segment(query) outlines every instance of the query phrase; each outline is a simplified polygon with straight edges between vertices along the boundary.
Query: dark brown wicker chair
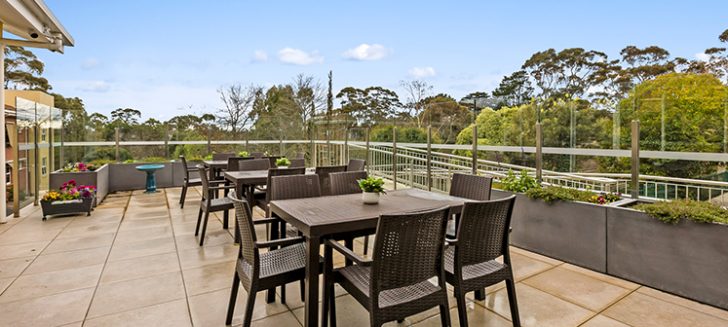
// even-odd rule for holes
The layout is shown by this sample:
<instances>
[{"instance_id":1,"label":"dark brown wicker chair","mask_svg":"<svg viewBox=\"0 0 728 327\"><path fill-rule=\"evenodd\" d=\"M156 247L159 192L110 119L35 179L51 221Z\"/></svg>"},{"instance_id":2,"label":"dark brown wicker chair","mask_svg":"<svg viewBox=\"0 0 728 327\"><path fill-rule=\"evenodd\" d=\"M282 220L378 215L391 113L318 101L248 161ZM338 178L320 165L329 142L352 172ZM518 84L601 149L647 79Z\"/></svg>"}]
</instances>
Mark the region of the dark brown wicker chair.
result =
<instances>
[{"instance_id":1,"label":"dark brown wicker chair","mask_svg":"<svg viewBox=\"0 0 728 327\"><path fill-rule=\"evenodd\" d=\"M226 324L231 325L239 286L242 282L243 286L247 293L247 301L242 326L250 326L257 292L281 286L285 288L285 284L301 280L305 278L306 253L305 252L304 237L286 238L263 242L257 242L254 224L266 224L276 222L276 219L269 218L253 220L250 208L246 201L238 199L231 193L229 197L235 208L238 230L241 236L240 246L226 318ZM261 253L260 248L270 248L267 252ZM285 295L281 296L285 300Z\"/></svg>"},{"instance_id":2,"label":"dark brown wicker chair","mask_svg":"<svg viewBox=\"0 0 728 327\"><path fill-rule=\"evenodd\" d=\"M185 175L183 182L180 198L180 207L184 209L184 204L187 192L190 187L201 186L201 182L200 178L190 178L190 172L196 172L199 170L195 167L189 167L185 157L182 154L179 158L181 160Z\"/></svg>"},{"instance_id":3,"label":"dark brown wicker chair","mask_svg":"<svg viewBox=\"0 0 728 327\"><path fill-rule=\"evenodd\" d=\"M251 160L254 158L250 157L229 157L231 158L227 158L228 162L226 170L229 171L239 171L240 169L240 163L247 160Z\"/></svg>"},{"instance_id":4,"label":"dark brown wicker chair","mask_svg":"<svg viewBox=\"0 0 728 327\"><path fill-rule=\"evenodd\" d=\"M517 306L515 285L509 250L509 228L515 199L514 195L507 198L491 201L465 203L462 213L456 239L446 241L449 245L445 251L445 268L447 282L454 286L454 291L458 307L460 326L468 326L467 317L465 294L472 291L479 291L488 286L505 280L513 325L520 326L520 321ZM499 263L495 259L503 255L503 263Z\"/></svg>"},{"instance_id":5,"label":"dark brown wicker chair","mask_svg":"<svg viewBox=\"0 0 728 327\"><path fill-rule=\"evenodd\" d=\"M449 208L442 208L437 210L395 215L382 215L379 220L372 261L364 259L333 240L326 240L324 254L324 295L322 304L322 314L323 326L327 325L326 317L330 314L331 326L336 326L334 287L334 283L338 283L370 312L370 326L379 326L390 321L400 320L439 305L442 326L450 326L450 322L443 259L445 229ZM333 270L333 253L334 249L356 264ZM428 281L435 276L438 281L436 285Z\"/></svg>"},{"instance_id":6,"label":"dark brown wicker chair","mask_svg":"<svg viewBox=\"0 0 728 327\"><path fill-rule=\"evenodd\" d=\"M200 241L200 246L204 245L204 241L209 215L210 212L224 211L223 222L223 228L228 229L229 210L233 208L233 204L228 197L215 198L215 193L219 190L226 190L233 189L235 186L210 186L224 184L224 180L209 181L207 177L205 168L201 165L198 165L199 172L202 184L202 199L200 203L200 208L198 214L198 218L195 232L195 236L199 235L200 225L202 226Z\"/></svg>"},{"instance_id":7,"label":"dark brown wicker chair","mask_svg":"<svg viewBox=\"0 0 728 327\"><path fill-rule=\"evenodd\" d=\"M270 161L266 159L253 159L249 160L243 160L238 163L238 169L239 171L262 170L266 170L270 168Z\"/></svg>"},{"instance_id":8,"label":"dark brown wicker chair","mask_svg":"<svg viewBox=\"0 0 728 327\"><path fill-rule=\"evenodd\" d=\"M294 158L297 159L304 159L305 157L305 152L296 152Z\"/></svg>"},{"instance_id":9,"label":"dark brown wicker chair","mask_svg":"<svg viewBox=\"0 0 728 327\"><path fill-rule=\"evenodd\" d=\"M260 159L263 158L264 154L265 153L259 152L252 152L251 151L250 156L256 159Z\"/></svg>"},{"instance_id":10,"label":"dark brown wicker chair","mask_svg":"<svg viewBox=\"0 0 728 327\"><path fill-rule=\"evenodd\" d=\"M269 168L266 185L266 190L264 194L256 194L256 198L257 206L266 212L266 217L270 217L270 213L269 209L268 204L271 200L271 196L275 190L273 190L274 186L272 184L272 178L276 176L299 175L305 174L305 168ZM281 190L277 192L285 192L285 190Z\"/></svg>"},{"instance_id":11,"label":"dark brown wicker chair","mask_svg":"<svg viewBox=\"0 0 728 327\"><path fill-rule=\"evenodd\" d=\"M276 161L282 157L280 156L266 156L262 158L264 158L268 159L270 163L270 167L273 168L277 167Z\"/></svg>"},{"instance_id":12,"label":"dark brown wicker chair","mask_svg":"<svg viewBox=\"0 0 728 327\"><path fill-rule=\"evenodd\" d=\"M235 157L237 155L234 153L213 153L212 156L212 160L216 161L221 160L226 160L231 157Z\"/></svg>"},{"instance_id":13,"label":"dark brown wicker chair","mask_svg":"<svg viewBox=\"0 0 728 327\"><path fill-rule=\"evenodd\" d=\"M329 174L331 186L331 195L338 195L362 193L362 191L358 184L358 180L367 178L367 171L351 171L349 172L340 172ZM365 256L368 252L369 242L369 235L364 235L364 252ZM347 248L353 249L353 241L349 239L345 239Z\"/></svg>"},{"instance_id":14,"label":"dark brown wicker chair","mask_svg":"<svg viewBox=\"0 0 728 327\"><path fill-rule=\"evenodd\" d=\"M322 195L326 196L331 195L331 191L330 174L337 172L346 172L346 165L338 165L336 166L323 166L315 168L315 174L318 175L320 183Z\"/></svg>"},{"instance_id":15,"label":"dark brown wicker chair","mask_svg":"<svg viewBox=\"0 0 728 327\"><path fill-rule=\"evenodd\" d=\"M305 167L305 159L301 159L303 158L299 159L290 159L291 164L290 162L289 168L296 168Z\"/></svg>"},{"instance_id":16,"label":"dark brown wicker chair","mask_svg":"<svg viewBox=\"0 0 728 327\"><path fill-rule=\"evenodd\" d=\"M492 177L486 176L471 175L469 174L455 173L452 178L450 190L450 195L479 201L484 201L489 200L491 195Z\"/></svg>"},{"instance_id":17,"label":"dark brown wicker chair","mask_svg":"<svg viewBox=\"0 0 728 327\"><path fill-rule=\"evenodd\" d=\"M366 161L361 159L350 159L348 164L347 167L346 171L360 171L365 170L365 165Z\"/></svg>"}]
</instances>

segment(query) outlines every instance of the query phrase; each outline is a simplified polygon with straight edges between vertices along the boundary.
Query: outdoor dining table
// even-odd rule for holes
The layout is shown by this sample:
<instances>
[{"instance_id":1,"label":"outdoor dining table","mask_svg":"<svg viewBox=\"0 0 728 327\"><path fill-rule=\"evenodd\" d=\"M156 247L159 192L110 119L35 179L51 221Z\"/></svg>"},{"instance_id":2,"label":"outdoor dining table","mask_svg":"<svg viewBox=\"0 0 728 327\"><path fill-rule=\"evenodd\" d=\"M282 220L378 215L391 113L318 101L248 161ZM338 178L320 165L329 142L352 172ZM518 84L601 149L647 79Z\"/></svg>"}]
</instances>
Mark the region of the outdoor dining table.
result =
<instances>
[{"instance_id":1,"label":"outdoor dining table","mask_svg":"<svg viewBox=\"0 0 728 327\"><path fill-rule=\"evenodd\" d=\"M226 169L228 164L228 160L204 160L203 163L205 167L209 169L209 180L215 180L218 175L218 174L221 170Z\"/></svg>"},{"instance_id":2,"label":"outdoor dining table","mask_svg":"<svg viewBox=\"0 0 728 327\"><path fill-rule=\"evenodd\" d=\"M387 192L381 197L379 203L374 205L363 204L361 194L353 194L300 199L280 200L271 201L270 208L272 213L297 229L303 234L306 244L305 315L304 326L318 326L319 280L319 256L322 239L330 237L335 238L339 235L349 235L366 231L374 232L380 215L426 210L449 206L451 214L456 214L460 212L464 203L471 200L417 189L406 189Z\"/></svg>"}]
</instances>

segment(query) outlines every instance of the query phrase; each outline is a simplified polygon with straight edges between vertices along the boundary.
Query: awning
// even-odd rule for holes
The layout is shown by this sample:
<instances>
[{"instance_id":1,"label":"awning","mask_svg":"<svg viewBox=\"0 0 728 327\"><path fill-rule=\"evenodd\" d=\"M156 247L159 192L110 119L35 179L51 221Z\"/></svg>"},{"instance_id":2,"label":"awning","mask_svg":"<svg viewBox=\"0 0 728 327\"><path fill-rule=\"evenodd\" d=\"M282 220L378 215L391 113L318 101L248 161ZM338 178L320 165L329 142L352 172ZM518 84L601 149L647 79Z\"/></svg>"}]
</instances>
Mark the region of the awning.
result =
<instances>
[{"instance_id":1,"label":"awning","mask_svg":"<svg viewBox=\"0 0 728 327\"><path fill-rule=\"evenodd\" d=\"M3 25L3 29L24 40L36 43L50 45L54 45L60 48L52 48L52 50L61 51L63 46L74 46L74 41L72 37L48 8L42 0L0 0L0 21ZM24 45L11 43L13 40L4 39L3 42L9 45L33 46L33 44L28 44Z\"/></svg>"}]
</instances>

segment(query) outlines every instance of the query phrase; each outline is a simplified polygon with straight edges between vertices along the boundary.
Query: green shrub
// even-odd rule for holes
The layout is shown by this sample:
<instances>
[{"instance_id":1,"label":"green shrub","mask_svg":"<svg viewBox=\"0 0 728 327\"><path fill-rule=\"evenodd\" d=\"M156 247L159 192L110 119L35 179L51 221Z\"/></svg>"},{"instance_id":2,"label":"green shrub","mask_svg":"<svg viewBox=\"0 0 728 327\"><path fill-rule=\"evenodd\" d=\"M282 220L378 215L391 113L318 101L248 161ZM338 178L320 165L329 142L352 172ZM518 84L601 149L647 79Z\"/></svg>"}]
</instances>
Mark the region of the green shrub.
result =
<instances>
[{"instance_id":1,"label":"green shrub","mask_svg":"<svg viewBox=\"0 0 728 327\"><path fill-rule=\"evenodd\" d=\"M728 224L728 210L722 208L709 202L689 200L676 200L668 202L664 201L646 204L635 205L634 209L643 211L652 217L666 223L676 224L682 219L686 219L701 223L719 223Z\"/></svg>"},{"instance_id":2,"label":"green shrub","mask_svg":"<svg viewBox=\"0 0 728 327\"><path fill-rule=\"evenodd\" d=\"M535 178L531 177L526 170L521 171L520 175L516 175L512 170L509 170L506 177L502 179L500 184L504 190L513 192L524 193L531 189L542 188L538 182Z\"/></svg>"},{"instance_id":3,"label":"green shrub","mask_svg":"<svg viewBox=\"0 0 728 327\"><path fill-rule=\"evenodd\" d=\"M83 156L81 161L86 162L93 162L97 160L116 160L116 149L112 147L97 147L92 151ZM132 159L132 155L128 150L124 148L119 148L119 159L123 162Z\"/></svg>"},{"instance_id":4,"label":"green shrub","mask_svg":"<svg viewBox=\"0 0 728 327\"><path fill-rule=\"evenodd\" d=\"M249 155L250 154L246 151L240 151L239 153L238 151L238 156L241 157L248 157Z\"/></svg>"},{"instance_id":5,"label":"green shrub","mask_svg":"<svg viewBox=\"0 0 728 327\"><path fill-rule=\"evenodd\" d=\"M276 166L290 166L291 163L290 160L285 157L283 157L276 160Z\"/></svg>"},{"instance_id":6,"label":"green shrub","mask_svg":"<svg viewBox=\"0 0 728 327\"><path fill-rule=\"evenodd\" d=\"M563 201L578 201L599 204L607 204L621 199L620 194L608 193L603 193L599 194L589 191L560 187L547 187L545 188L535 188L529 189L526 193L527 196L534 199L540 199L548 203L551 203L558 200Z\"/></svg>"},{"instance_id":7,"label":"green shrub","mask_svg":"<svg viewBox=\"0 0 728 327\"><path fill-rule=\"evenodd\" d=\"M377 178L370 176L368 178L362 179L358 181L359 186L364 192L375 193L386 193L383 188L384 182L382 178Z\"/></svg>"}]
</instances>

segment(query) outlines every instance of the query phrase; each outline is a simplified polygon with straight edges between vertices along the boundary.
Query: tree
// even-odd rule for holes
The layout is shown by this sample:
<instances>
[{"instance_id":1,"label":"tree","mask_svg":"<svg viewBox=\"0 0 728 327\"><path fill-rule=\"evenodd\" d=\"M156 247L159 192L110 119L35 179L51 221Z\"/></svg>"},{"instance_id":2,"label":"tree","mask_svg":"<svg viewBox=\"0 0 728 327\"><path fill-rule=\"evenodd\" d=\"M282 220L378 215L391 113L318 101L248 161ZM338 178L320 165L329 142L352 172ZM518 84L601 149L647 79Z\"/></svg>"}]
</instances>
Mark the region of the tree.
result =
<instances>
[{"instance_id":1,"label":"tree","mask_svg":"<svg viewBox=\"0 0 728 327\"><path fill-rule=\"evenodd\" d=\"M423 80L417 80L405 81L400 81L400 85L405 91L407 98L407 103L403 105L408 111L409 116L415 117L418 129L422 127L421 113L425 110L425 105L423 101L433 90L433 86Z\"/></svg>"},{"instance_id":2,"label":"tree","mask_svg":"<svg viewBox=\"0 0 728 327\"><path fill-rule=\"evenodd\" d=\"M326 129L328 130L330 126L331 116L333 109L333 100L334 96L333 95L332 78L333 78L332 72L330 69L328 76L327 102L326 115Z\"/></svg>"},{"instance_id":3,"label":"tree","mask_svg":"<svg viewBox=\"0 0 728 327\"><path fill-rule=\"evenodd\" d=\"M240 131L244 130L251 122L252 118L251 113L253 110L253 106L256 95L261 88L257 86L251 85L244 88L239 84L235 84L224 88L222 87L217 90L223 107L219 109L217 118L220 120L221 124L230 129L231 132L235 138Z\"/></svg>"},{"instance_id":4,"label":"tree","mask_svg":"<svg viewBox=\"0 0 728 327\"><path fill-rule=\"evenodd\" d=\"M555 101L560 99L569 100L583 97L590 86L591 74L599 68L599 64L607 60L607 55L602 52L580 48L568 48L557 52L553 49L535 53L523 64L522 69L536 82L536 86L540 89L540 97L546 101L547 106Z\"/></svg>"},{"instance_id":5,"label":"tree","mask_svg":"<svg viewBox=\"0 0 728 327\"><path fill-rule=\"evenodd\" d=\"M622 61L628 65L624 71L638 84L656 77L665 73L674 72L676 64L669 60L669 52L661 47L655 46L649 46L641 49L635 46L630 45L621 50Z\"/></svg>"},{"instance_id":6,"label":"tree","mask_svg":"<svg viewBox=\"0 0 728 327\"><path fill-rule=\"evenodd\" d=\"M34 53L22 47L14 46L5 46L5 88L49 91L51 87L47 79L41 76L44 71L44 63L36 57Z\"/></svg>"},{"instance_id":7,"label":"tree","mask_svg":"<svg viewBox=\"0 0 728 327\"><path fill-rule=\"evenodd\" d=\"M688 62L686 72L711 74L715 76L725 84L728 84L728 53L726 47L713 47L706 49L704 53L707 58L706 60L695 60ZM718 36L720 42L728 43L728 29Z\"/></svg>"},{"instance_id":8,"label":"tree","mask_svg":"<svg viewBox=\"0 0 728 327\"><path fill-rule=\"evenodd\" d=\"M393 117L402 106L397 95L394 91L378 86L373 86L365 89L360 89L351 87L347 87L343 89L337 94L337 98L341 99L342 108L342 112L347 115L351 115L360 126L372 126L389 118Z\"/></svg>"},{"instance_id":9,"label":"tree","mask_svg":"<svg viewBox=\"0 0 728 327\"><path fill-rule=\"evenodd\" d=\"M436 133L444 143L454 143L459 132L468 125L471 120L471 114L467 108L461 105L453 98L446 94L439 94L434 96L428 97L423 100L425 109L420 115L420 120L427 123L435 128Z\"/></svg>"},{"instance_id":10,"label":"tree","mask_svg":"<svg viewBox=\"0 0 728 327\"><path fill-rule=\"evenodd\" d=\"M598 108L610 110L614 110L618 102L625 97L632 86L632 78L619 64L619 60L613 60L599 63L598 67L590 77L590 84L594 87L590 95L593 100L593 104Z\"/></svg>"},{"instance_id":11,"label":"tree","mask_svg":"<svg viewBox=\"0 0 728 327\"><path fill-rule=\"evenodd\" d=\"M517 106L528 103L533 96L533 92L534 90L532 86L527 73L523 70L519 70L508 76L505 76L501 81L498 87L492 92L492 96L496 98L500 98L499 104L497 109L504 106Z\"/></svg>"},{"instance_id":12,"label":"tree","mask_svg":"<svg viewBox=\"0 0 728 327\"><path fill-rule=\"evenodd\" d=\"M304 134L311 138L313 137L313 118L323 109L325 98L324 100L323 87L311 76L307 76L300 74L294 78L292 94L292 99L295 104L298 115L304 128Z\"/></svg>"},{"instance_id":13,"label":"tree","mask_svg":"<svg viewBox=\"0 0 728 327\"><path fill-rule=\"evenodd\" d=\"M141 112L138 110L130 108L119 108L111 111L111 117L112 121L119 121L127 125L133 125L138 124L138 119L141 118Z\"/></svg>"}]
</instances>

